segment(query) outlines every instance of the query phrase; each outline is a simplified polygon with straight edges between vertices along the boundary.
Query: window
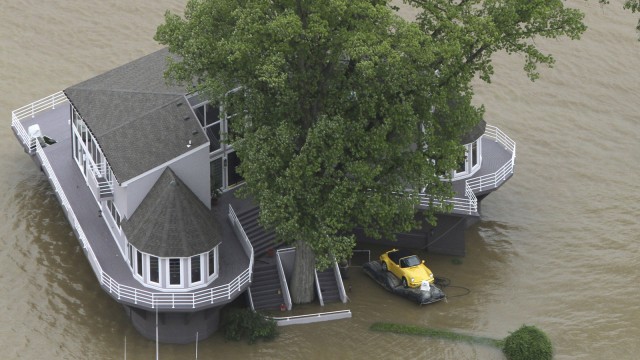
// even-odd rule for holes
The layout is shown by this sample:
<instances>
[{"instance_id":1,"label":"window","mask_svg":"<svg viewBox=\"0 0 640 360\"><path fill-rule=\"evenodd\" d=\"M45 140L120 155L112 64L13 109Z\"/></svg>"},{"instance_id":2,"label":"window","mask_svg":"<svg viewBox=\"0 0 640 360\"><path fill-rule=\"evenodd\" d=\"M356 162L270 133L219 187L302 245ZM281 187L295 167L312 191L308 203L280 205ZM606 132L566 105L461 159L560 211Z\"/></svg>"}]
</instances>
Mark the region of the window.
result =
<instances>
[{"instance_id":1,"label":"window","mask_svg":"<svg viewBox=\"0 0 640 360\"><path fill-rule=\"evenodd\" d=\"M212 197L216 190L223 188L222 175L222 157L220 157L215 159L210 162L210 182Z\"/></svg>"},{"instance_id":2,"label":"window","mask_svg":"<svg viewBox=\"0 0 640 360\"><path fill-rule=\"evenodd\" d=\"M133 268L134 270L133 255L133 248L131 244L129 244L127 245L128 257L129 264L132 270Z\"/></svg>"},{"instance_id":3,"label":"window","mask_svg":"<svg viewBox=\"0 0 640 360\"><path fill-rule=\"evenodd\" d=\"M471 158L472 156L472 167L477 165L478 161L478 152L477 141L474 141L472 145Z\"/></svg>"},{"instance_id":4,"label":"window","mask_svg":"<svg viewBox=\"0 0 640 360\"><path fill-rule=\"evenodd\" d=\"M212 250L208 253L208 272L209 276L212 276L214 274L215 270L215 250L216 249Z\"/></svg>"},{"instance_id":5,"label":"window","mask_svg":"<svg viewBox=\"0 0 640 360\"><path fill-rule=\"evenodd\" d=\"M153 256L149 256L149 280L150 282L159 283L159 261L158 257Z\"/></svg>"},{"instance_id":6,"label":"window","mask_svg":"<svg viewBox=\"0 0 640 360\"><path fill-rule=\"evenodd\" d=\"M201 257L202 256L198 255L190 258L190 268L191 272L190 273L191 278L190 281L192 283L197 283L202 281L201 262Z\"/></svg>"},{"instance_id":7,"label":"window","mask_svg":"<svg viewBox=\"0 0 640 360\"><path fill-rule=\"evenodd\" d=\"M194 109L199 121L203 127L207 127L217 122L219 122L220 118L219 113L219 106L213 106L210 104L205 104L207 105L200 106Z\"/></svg>"},{"instance_id":8,"label":"window","mask_svg":"<svg viewBox=\"0 0 640 360\"><path fill-rule=\"evenodd\" d=\"M181 262L179 258L172 258L170 259L169 260L169 285L180 285L181 283Z\"/></svg>"},{"instance_id":9,"label":"window","mask_svg":"<svg viewBox=\"0 0 640 360\"><path fill-rule=\"evenodd\" d=\"M210 142L209 149L210 152L213 152L221 147L220 140L221 139L220 132L220 126L221 124L219 120L218 122L210 126L205 128L205 131L208 138Z\"/></svg>"},{"instance_id":10,"label":"window","mask_svg":"<svg viewBox=\"0 0 640 360\"><path fill-rule=\"evenodd\" d=\"M242 176L238 173L237 168L240 164L240 160L236 153L232 152L227 155L228 167L227 171L228 173L228 186L232 186L239 183L243 180Z\"/></svg>"},{"instance_id":11,"label":"window","mask_svg":"<svg viewBox=\"0 0 640 360\"><path fill-rule=\"evenodd\" d=\"M212 106L211 104L204 104L193 109L210 142L210 152L213 152L221 147L220 141L221 139L221 126L219 105Z\"/></svg>"},{"instance_id":12,"label":"window","mask_svg":"<svg viewBox=\"0 0 640 360\"><path fill-rule=\"evenodd\" d=\"M121 217L115 205L112 200L107 200L107 206L111 215L112 218L115 222L118 228L121 228Z\"/></svg>"},{"instance_id":13,"label":"window","mask_svg":"<svg viewBox=\"0 0 640 360\"><path fill-rule=\"evenodd\" d=\"M143 257L141 252L136 250L137 254L136 258L137 274L142 277L143 276L143 272L142 259Z\"/></svg>"}]
</instances>

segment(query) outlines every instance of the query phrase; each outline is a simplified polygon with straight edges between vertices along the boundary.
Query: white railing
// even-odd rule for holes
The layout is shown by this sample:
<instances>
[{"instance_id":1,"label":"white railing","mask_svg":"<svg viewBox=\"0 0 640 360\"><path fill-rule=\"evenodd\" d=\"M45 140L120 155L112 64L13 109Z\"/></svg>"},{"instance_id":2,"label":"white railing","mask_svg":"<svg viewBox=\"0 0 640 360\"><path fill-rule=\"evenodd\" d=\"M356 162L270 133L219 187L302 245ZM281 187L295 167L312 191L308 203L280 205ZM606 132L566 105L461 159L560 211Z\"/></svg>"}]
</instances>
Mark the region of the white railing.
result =
<instances>
[{"instance_id":1,"label":"white railing","mask_svg":"<svg viewBox=\"0 0 640 360\"><path fill-rule=\"evenodd\" d=\"M348 297L347 297L342 279L342 273L341 275L340 269L336 261L333 262L334 274L338 288L340 299L342 303L346 303L348 301Z\"/></svg>"},{"instance_id":2,"label":"white railing","mask_svg":"<svg viewBox=\"0 0 640 360\"><path fill-rule=\"evenodd\" d=\"M270 319L276 321L278 326L282 326L300 324L306 324L324 321L336 320L340 319L351 318L351 314L350 310L341 310L337 311L319 313L282 317L270 317Z\"/></svg>"},{"instance_id":3,"label":"white railing","mask_svg":"<svg viewBox=\"0 0 640 360\"><path fill-rule=\"evenodd\" d=\"M488 137L501 144L507 150L511 151L511 159L495 172L491 174L487 174L476 178L472 178L465 181L465 192L466 198L461 198L455 197L441 202L437 200L432 200L428 194L420 193L420 205L426 207L433 205L440 206L443 204L449 204L453 206L453 211L463 212L471 214L477 212L477 199L475 192L485 191L496 188L504 182L509 175L513 173L516 154L516 143L497 127L490 125L486 125L485 133L482 135Z\"/></svg>"},{"instance_id":4,"label":"white railing","mask_svg":"<svg viewBox=\"0 0 640 360\"><path fill-rule=\"evenodd\" d=\"M250 264L244 271L229 283L215 287L191 293L159 292L153 292L121 284L103 271L97 258L65 194L41 145L36 141L36 153L41 162L43 169L47 175L66 213L71 225L76 231L81 244L87 255L89 261L101 285L120 300L125 300L135 304L148 306L152 308L165 308L188 307L195 308L196 306L213 304L217 300L230 300L233 294L242 290L242 287L250 282L253 265L253 253L251 252ZM14 117L12 124L16 129L18 133L26 133L21 123ZM29 140L27 136L27 145Z\"/></svg>"},{"instance_id":5,"label":"white railing","mask_svg":"<svg viewBox=\"0 0 640 360\"><path fill-rule=\"evenodd\" d=\"M292 302L288 286L288 283L284 271L279 249L276 253L276 261L282 292L283 290L283 297L285 301L285 305L287 310L292 310Z\"/></svg>"},{"instance_id":6,"label":"white railing","mask_svg":"<svg viewBox=\"0 0 640 360\"><path fill-rule=\"evenodd\" d=\"M253 268L254 262L254 251L253 247L250 242L249 239L240 223L240 222L230 203L228 216L232 224L235 233L240 240L241 244L244 249L246 254L250 257L249 272L249 278L251 281L251 276Z\"/></svg>"},{"instance_id":7,"label":"white railing","mask_svg":"<svg viewBox=\"0 0 640 360\"><path fill-rule=\"evenodd\" d=\"M494 173L467 180L467 185L474 191L486 191L497 187L504 182L509 175L513 173L514 169L516 153L516 143L497 127L489 125L488 124L484 135L499 143L512 153L512 155L510 160Z\"/></svg>"},{"instance_id":8,"label":"white railing","mask_svg":"<svg viewBox=\"0 0 640 360\"><path fill-rule=\"evenodd\" d=\"M55 106L61 103L67 102L68 100L62 91L56 93L12 111L12 126L16 131L18 135L28 149L30 146L30 137L20 122L23 119L29 116L33 117L38 113L50 109L55 109Z\"/></svg>"},{"instance_id":9,"label":"white railing","mask_svg":"<svg viewBox=\"0 0 640 360\"><path fill-rule=\"evenodd\" d=\"M99 194L101 198L108 195L112 195L114 191L114 181L111 180L107 180L107 172L110 172L111 170L109 166L105 161L100 164L96 164L90 156L89 158L89 167L95 179L96 183L98 187ZM100 178L105 180L99 180Z\"/></svg>"},{"instance_id":10,"label":"white railing","mask_svg":"<svg viewBox=\"0 0 640 360\"><path fill-rule=\"evenodd\" d=\"M55 106L61 103L67 102L68 100L64 93L61 91L53 94L29 104L12 111L12 120L14 119L19 121L29 116L34 117L38 113L50 109L55 109Z\"/></svg>"}]
</instances>

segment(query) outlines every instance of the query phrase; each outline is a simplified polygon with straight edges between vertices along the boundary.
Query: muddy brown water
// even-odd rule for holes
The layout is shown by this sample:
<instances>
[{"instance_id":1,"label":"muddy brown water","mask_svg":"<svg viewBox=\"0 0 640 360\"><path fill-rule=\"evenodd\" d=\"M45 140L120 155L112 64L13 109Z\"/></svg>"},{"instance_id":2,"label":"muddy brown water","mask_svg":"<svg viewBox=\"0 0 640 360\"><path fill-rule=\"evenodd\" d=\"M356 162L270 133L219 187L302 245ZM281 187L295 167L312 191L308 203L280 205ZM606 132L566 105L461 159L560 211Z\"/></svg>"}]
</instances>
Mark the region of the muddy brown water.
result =
<instances>
[{"instance_id":1,"label":"muddy brown water","mask_svg":"<svg viewBox=\"0 0 640 360\"><path fill-rule=\"evenodd\" d=\"M620 10L620 0L603 8L594 1L570 0L568 4L584 9L589 29L581 41L555 40L537 42L542 48L556 55L556 68L542 71L542 79L532 83L523 74L521 58L497 55L493 84L476 83L477 102L487 105L486 119L517 141L516 176L482 202L482 221L467 231L467 256L457 265L451 257L426 254L428 263L436 274L450 278L453 284L470 289L469 295L461 288L448 288L449 301L421 307L387 293L363 275L359 268L352 268L346 285L351 287L349 304L330 307L352 309L353 319L283 328L277 341L255 345L225 341L219 334L198 343L198 358L292 359L369 358L502 359L500 351L484 346L371 332L367 329L373 321L390 321L442 328L501 339L524 323L536 325L548 333L555 347L557 359L637 359L640 352L640 227L637 220L640 213L640 165L640 47L634 27L637 17ZM10 111L160 48L151 38L166 9L180 11L185 2L174 0L109 2L70 0L3 0L0 15L0 113L4 114L5 125L0 128L0 307L0 359L113 359L125 357L132 359L155 357L155 344L137 335L118 304L101 290L44 176L21 150L10 129ZM182 346L160 345L161 359L195 359L195 344Z\"/></svg>"}]
</instances>

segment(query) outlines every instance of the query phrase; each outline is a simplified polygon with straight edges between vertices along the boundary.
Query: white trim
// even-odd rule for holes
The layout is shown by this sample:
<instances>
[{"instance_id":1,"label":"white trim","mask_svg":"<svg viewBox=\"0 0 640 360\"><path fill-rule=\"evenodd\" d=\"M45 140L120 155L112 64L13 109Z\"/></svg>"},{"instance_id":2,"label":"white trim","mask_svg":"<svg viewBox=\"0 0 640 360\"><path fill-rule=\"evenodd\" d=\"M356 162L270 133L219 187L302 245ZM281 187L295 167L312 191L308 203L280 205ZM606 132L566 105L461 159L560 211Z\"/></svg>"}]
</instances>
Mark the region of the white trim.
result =
<instances>
[{"instance_id":1,"label":"white trim","mask_svg":"<svg viewBox=\"0 0 640 360\"><path fill-rule=\"evenodd\" d=\"M145 277L147 280L146 282L152 285L156 283L159 287L162 282L162 273L161 268L162 270L161 262L162 258L148 254L143 254L143 264L145 264L145 259L146 261L146 265L144 268L147 272L147 276ZM158 282L155 282L151 280L151 261L150 261L152 257L158 259Z\"/></svg>"},{"instance_id":2,"label":"white trim","mask_svg":"<svg viewBox=\"0 0 640 360\"><path fill-rule=\"evenodd\" d=\"M455 171L458 169L454 169L452 173L452 177L451 181L457 181L471 177L478 171L480 170L482 163L482 137L481 137L470 143L462 145L465 147L465 171L458 173ZM474 167L472 164L472 150L475 143L477 147L477 157L478 162Z\"/></svg>"},{"instance_id":3,"label":"white trim","mask_svg":"<svg viewBox=\"0 0 640 360\"><path fill-rule=\"evenodd\" d=\"M165 268L165 288L184 288L184 265L183 267L185 261L183 261L184 257L167 257L165 262L166 263ZM180 272L179 275L179 280L180 280L179 284L171 284L171 273L170 266L171 260L175 260L176 258L179 262L179 268Z\"/></svg>"},{"instance_id":4,"label":"white trim","mask_svg":"<svg viewBox=\"0 0 640 360\"><path fill-rule=\"evenodd\" d=\"M205 272L206 268L203 263L203 254L199 254L187 258L187 262L188 264L187 268L188 274L188 282L189 286L198 285L203 284L205 279ZM200 261L200 280L196 282L193 282L192 277L192 258L194 258L195 257L199 257ZM207 254L206 260L208 261L208 252L204 254Z\"/></svg>"},{"instance_id":5,"label":"white trim","mask_svg":"<svg viewBox=\"0 0 640 360\"><path fill-rule=\"evenodd\" d=\"M146 282L145 281L145 273L143 265L144 263L144 258L145 254L140 251L136 248L132 246L135 251L136 251L135 256L135 266L133 270L134 276L137 279L142 283ZM141 274L140 273L139 269L142 269Z\"/></svg>"},{"instance_id":6,"label":"white trim","mask_svg":"<svg viewBox=\"0 0 640 360\"><path fill-rule=\"evenodd\" d=\"M209 142L207 141L206 143L199 146L174 158L143 173L137 176L126 181L121 183L121 186L125 186L148 175L149 174L168 166L186 157L191 155L201 149L205 147L208 151ZM206 139L206 133L205 136Z\"/></svg>"}]
</instances>

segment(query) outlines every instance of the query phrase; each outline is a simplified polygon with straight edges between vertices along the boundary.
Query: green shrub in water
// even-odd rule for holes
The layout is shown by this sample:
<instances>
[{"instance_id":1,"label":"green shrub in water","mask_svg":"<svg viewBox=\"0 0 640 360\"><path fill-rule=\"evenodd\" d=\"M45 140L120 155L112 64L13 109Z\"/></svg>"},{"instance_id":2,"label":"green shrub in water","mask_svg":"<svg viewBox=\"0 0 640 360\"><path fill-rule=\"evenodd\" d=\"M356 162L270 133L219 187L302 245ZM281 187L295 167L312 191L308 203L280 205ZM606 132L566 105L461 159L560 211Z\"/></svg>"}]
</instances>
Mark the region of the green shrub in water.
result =
<instances>
[{"instance_id":1,"label":"green shrub in water","mask_svg":"<svg viewBox=\"0 0 640 360\"><path fill-rule=\"evenodd\" d=\"M533 326L528 326L524 325L504 339L503 351L508 360L552 360L553 350L551 342L544 332Z\"/></svg>"},{"instance_id":2,"label":"green shrub in water","mask_svg":"<svg viewBox=\"0 0 640 360\"><path fill-rule=\"evenodd\" d=\"M271 340L275 338L278 334L276 322L248 309L243 309L231 308L223 313L223 325L226 339L238 341L246 336L250 344L255 343L258 339Z\"/></svg>"}]
</instances>

